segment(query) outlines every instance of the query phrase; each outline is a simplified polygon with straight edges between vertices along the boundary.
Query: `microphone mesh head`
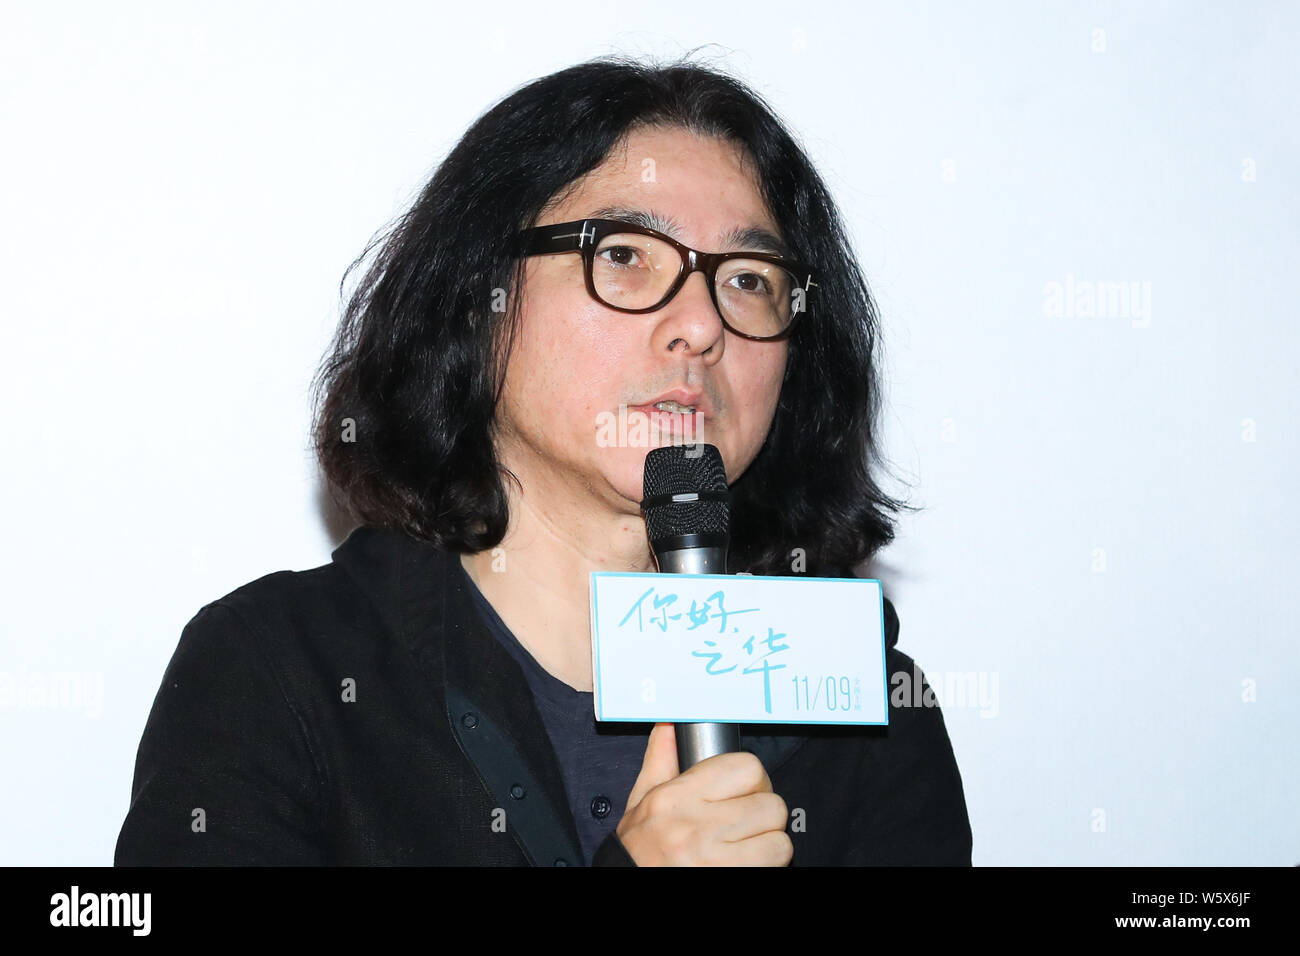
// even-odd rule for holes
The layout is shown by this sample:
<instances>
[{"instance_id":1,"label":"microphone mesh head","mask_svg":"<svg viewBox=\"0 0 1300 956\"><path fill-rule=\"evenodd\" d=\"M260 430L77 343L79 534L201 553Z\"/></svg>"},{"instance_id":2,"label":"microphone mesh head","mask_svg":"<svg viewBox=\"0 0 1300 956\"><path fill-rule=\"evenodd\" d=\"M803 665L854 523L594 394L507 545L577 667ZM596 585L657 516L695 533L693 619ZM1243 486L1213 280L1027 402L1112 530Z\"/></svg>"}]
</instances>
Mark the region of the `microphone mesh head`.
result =
<instances>
[{"instance_id":1,"label":"microphone mesh head","mask_svg":"<svg viewBox=\"0 0 1300 956\"><path fill-rule=\"evenodd\" d=\"M724 462L717 447L710 444L683 445L679 444L652 449L646 456L644 468L643 493L646 500L659 495L709 491L714 492L728 492ZM729 505L727 501L672 502L648 507L643 499L642 506L649 538L652 543L664 537L703 533L729 533Z\"/></svg>"}]
</instances>

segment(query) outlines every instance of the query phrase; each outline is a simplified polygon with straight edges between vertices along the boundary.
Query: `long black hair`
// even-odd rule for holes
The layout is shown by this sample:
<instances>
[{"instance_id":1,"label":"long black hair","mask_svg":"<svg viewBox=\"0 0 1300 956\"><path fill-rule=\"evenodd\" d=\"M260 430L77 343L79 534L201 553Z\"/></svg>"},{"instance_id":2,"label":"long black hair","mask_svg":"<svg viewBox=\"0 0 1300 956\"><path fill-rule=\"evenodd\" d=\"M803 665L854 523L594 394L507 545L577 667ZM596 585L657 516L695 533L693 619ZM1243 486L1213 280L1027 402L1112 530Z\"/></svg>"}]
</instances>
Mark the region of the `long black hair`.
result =
<instances>
[{"instance_id":1,"label":"long black hair","mask_svg":"<svg viewBox=\"0 0 1300 956\"><path fill-rule=\"evenodd\" d=\"M501 293L520 287L524 270L511 242L555 197L601 163L633 126L674 126L735 142L749 154L762 194L794 258L814 264L816 285L790 342L786 374L771 429L758 456L732 486L730 568L760 574L846 576L894 537L893 513L909 507L885 495L872 474L879 463L879 318L831 197L806 155L761 97L736 78L684 59L662 66L608 55L529 82L482 115L451 150L408 211L368 246L347 273L374 257L350 297L330 351L315 376L313 443L334 498L365 524L403 530L410 536L461 552L479 552L499 544L509 524L503 469L490 438L521 297Z\"/></svg>"}]
</instances>

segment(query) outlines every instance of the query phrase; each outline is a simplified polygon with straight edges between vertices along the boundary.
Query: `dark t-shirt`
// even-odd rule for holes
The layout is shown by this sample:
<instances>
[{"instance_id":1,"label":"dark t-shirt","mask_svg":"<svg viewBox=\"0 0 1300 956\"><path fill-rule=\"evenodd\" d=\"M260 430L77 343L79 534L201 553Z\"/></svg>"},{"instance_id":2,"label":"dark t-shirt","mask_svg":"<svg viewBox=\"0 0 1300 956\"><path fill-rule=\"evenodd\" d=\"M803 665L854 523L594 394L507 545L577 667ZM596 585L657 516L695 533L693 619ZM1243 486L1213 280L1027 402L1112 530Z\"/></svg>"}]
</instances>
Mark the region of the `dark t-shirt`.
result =
<instances>
[{"instance_id":1,"label":"dark t-shirt","mask_svg":"<svg viewBox=\"0 0 1300 956\"><path fill-rule=\"evenodd\" d=\"M609 833L613 833L625 810L628 797L642 766L651 724L596 722L594 714L594 693L576 690L546 671L519 642L466 572L466 584L489 631L510 652L522 669L559 762L571 811L579 834L585 865L589 865L595 850Z\"/></svg>"}]
</instances>

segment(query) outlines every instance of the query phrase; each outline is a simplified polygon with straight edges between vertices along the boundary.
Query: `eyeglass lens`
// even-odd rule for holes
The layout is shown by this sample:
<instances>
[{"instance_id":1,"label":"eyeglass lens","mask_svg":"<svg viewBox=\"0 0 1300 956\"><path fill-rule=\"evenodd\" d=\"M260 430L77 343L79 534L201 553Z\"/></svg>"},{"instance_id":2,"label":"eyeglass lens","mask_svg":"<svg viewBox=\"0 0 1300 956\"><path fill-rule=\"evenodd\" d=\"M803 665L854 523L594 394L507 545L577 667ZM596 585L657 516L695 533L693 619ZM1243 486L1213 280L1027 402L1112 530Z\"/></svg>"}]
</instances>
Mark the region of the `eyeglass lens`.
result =
<instances>
[{"instance_id":1,"label":"eyeglass lens","mask_svg":"<svg viewBox=\"0 0 1300 956\"><path fill-rule=\"evenodd\" d=\"M596 247L592 267L592 278L598 297L611 306L630 309L650 308L660 302L677 277L682 265L681 257L674 247L654 237L631 233L607 235ZM715 279L715 294L720 309L727 320L735 329L748 335L769 336L781 334L802 304L804 291L795 275L781 266L761 260L739 258L724 261L718 268Z\"/></svg>"}]
</instances>

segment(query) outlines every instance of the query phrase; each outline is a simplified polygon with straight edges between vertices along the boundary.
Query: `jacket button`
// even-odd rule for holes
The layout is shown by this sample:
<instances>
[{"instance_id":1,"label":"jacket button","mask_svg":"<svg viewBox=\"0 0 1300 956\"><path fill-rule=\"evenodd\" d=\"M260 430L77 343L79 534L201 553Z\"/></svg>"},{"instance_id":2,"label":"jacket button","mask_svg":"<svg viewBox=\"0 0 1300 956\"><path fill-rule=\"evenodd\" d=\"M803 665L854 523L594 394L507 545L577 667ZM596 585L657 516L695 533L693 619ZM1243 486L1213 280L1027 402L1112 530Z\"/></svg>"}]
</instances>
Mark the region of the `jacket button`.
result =
<instances>
[{"instance_id":1,"label":"jacket button","mask_svg":"<svg viewBox=\"0 0 1300 956\"><path fill-rule=\"evenodd\" d=\"M517 783L516 783L511 786L510 792L511 796L516 799L522 799L526 794L524 787Z\"/></svg>"},{"instance_id":2,"label":"jacket button","mask_svg":"<svg viewBox=\"0 0 1300 956\"><path fill-rule=\"evenodd\" d=\"M475 714L471 713L467 713L462 716L462 724L468 729L473 729L477 726L478 720Z\"/></svg>"},{"instance_id":3,"label":"jacket button","mask_svg":"<svg viewBox=\"0 0 1300 956\"><path fill-rule=\"evenodd\" d=\"M605 795L597 795L592 800L590 806L590 812L595 819L603 819L608 816L612 809L612 803Z\"/></svg>"}]
</instances>

